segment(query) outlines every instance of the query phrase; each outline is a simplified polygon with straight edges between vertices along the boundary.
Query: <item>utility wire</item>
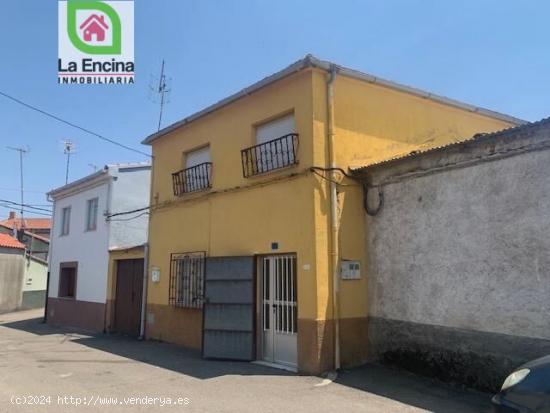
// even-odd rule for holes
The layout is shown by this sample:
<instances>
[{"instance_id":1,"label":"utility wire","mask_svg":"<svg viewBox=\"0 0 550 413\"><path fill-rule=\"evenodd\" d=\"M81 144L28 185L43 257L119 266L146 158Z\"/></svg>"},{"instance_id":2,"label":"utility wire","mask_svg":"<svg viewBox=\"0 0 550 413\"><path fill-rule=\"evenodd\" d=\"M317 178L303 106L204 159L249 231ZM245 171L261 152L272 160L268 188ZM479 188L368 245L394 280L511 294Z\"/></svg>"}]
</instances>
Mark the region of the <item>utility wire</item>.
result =
<instances>
[{"instance_id":1,"label":"utility wire","mask_svg":"<svg viewBox=\"0 0 550 413\"><path fill-rule=\"evenodd\" d=\"M106 215L106 218L111 218L116 216L132 214L133 213L144 211L150 209L150 205L145 207L128 211L120 212Z\"/></svg>"},{"instance_id":2,"label":"utility wire","mask_svg":"<svg viewBox=\"0 0 550 413\"><path fill-rule=\"evenodd\" d=\"M50 217L53 215L51 213L49 214L31 210L26 210L25 209L22 211L32 214L45 216ZM2 207L8 209L13 210L13 206L1 204L0 202L0 207ZM26 217L25 219L27 219Z\"/></svg>"},{"instance_id":3,"label":"utility wire","mask_svg":"<svg viewBox=\"0 0 550 413\"><path fill-rule=\"evenodd\" d=\"M0 95L20 105L37 112L42 114L57 121L82 131L112 144L136 153L152 158L153 157L149 154L125 145L107 137L71 122L61 118L57 116L39 108L27 103L4 92L0 91Z\"/></svg>"},{"instance_id":4,"label":"utility wire","mask_svg":"<svg viewBox=\"0 0 550 413\"><path fill-rule=\"evenodd\" d=\"M7 200L3 199L0 199L0 202L5 203L11 204L15 206L21 207L22 206L28 208L34 209L51 213L52 211L53 210L49 209L42 208L27 204L23 204Z\"/></svg>"},{"instance_id":5,"label":"utility wire","mask_svg":"<svg viewBox=\"0 0 550 413\"><path fill-rule=\"evenodd\" d=\"M142 216L147 215L150 213L148 212L142 212L142 213L135 216L129 218L109 219L110 222L121 222L130 221L134 219L136 219Z\"/></svg>"}]
</instances>

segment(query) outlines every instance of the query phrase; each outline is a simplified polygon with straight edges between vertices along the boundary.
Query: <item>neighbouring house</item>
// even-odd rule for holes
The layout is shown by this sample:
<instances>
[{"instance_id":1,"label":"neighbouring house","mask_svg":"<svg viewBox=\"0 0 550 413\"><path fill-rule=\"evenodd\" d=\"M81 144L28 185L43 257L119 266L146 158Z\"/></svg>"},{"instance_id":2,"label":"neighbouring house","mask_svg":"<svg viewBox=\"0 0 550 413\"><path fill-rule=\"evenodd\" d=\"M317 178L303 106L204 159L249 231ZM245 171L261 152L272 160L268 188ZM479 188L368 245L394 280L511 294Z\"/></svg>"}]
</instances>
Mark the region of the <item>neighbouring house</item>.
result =
<instances>
[{"instance_id":1,"label":"neighbouring house","mask_svg":"<svg viewBox=\"0 0 550 413\"><path fill-rule=\"evenodd\" d=\"M309 373L318 373L336 368L361 364L368 358L368 291L369 277L362 185L347 177L349 168L462 140L481 132L490 132L524 123L519 119L398 84L309 56L233 95L146 138L144 143L152 146L153 157L146 320L146 336L202 350L204 358L254 360Z\"/></svg>"},{"instance_id":2,"label":"neighbouring house","mask_svg":"<svg viewBox=\"0 0 550 413\"><path fill-rule=\"evenodd\" d=\"M49 265L50 277L47 305L47 322L54 325L62 325L81 328L92 331L107 331L108 327L106 314L111 311L110 306L117 305L112 299L109 276L110 270L110 250L127 250L144 245L147 239L148 214L146 208L149 202L150 192L150 165L145 163L108 165L95 173L49 192L48 196L53 202L53 222ZM121 262L120 267L124 267L123 276L133 278L134 269L128 271ZM142 270L140 280L144 280Z\"/></svg>"},{"instance_id":3,"label":"neighbouring house","mask_svg":"<svg viewBox=\"0 0 550 413\"><path fill-rule=\"evenodd\" d=\"M22 229L27 232L33 234L46 238L50 238L51 222L51 218L18 218L16 212L11 211L7 219L0 221L0 232L13 234L15 231L19 231Z\"/></svg>"},{"instance_id":4,"label":"neighbouring house","mask_svg":"<svg viewBox=\"0 0 550 413\"><path fill-rule=\"evenodd\" d=\"M95 36L95 41L100 42L104 42L106 35L106 30L110 28L105 22L105 16L103 15L91 14L79 27L83 32L83 36L84 40L88 42L93 41Z\"/></svg>"},{"instance_id":5,"label":"neighbouring house","mask_svg":"<svg viewBox=\"0 0 550 413\"><path fill-rule=\"evenodd\" d=\"M20 242L12 236L6 234L0 233L0 313L8 312L16 310L21 307L22 297L22 292L25 269L25 245Z\"/></svg>"},{"instance_id":6,"label":"neighbouring house","mask_svg":"<svg viewBox=\"0 0 550 413\"><path fill-rule=\"evenodd\" d=\"M17 218L16 213L11 211L8 219L0 222L0 234L6 234L17 238L25 247L25 269L23 279L23 284L22 297L20 308L25 309L44 307L47 282L49 241L51 222L50 218Z\"/></svg>"},{"instance_id":7,"label":"neighbouring house","mask_svg":"<svg viewBox=\"0 0 550 413\"><path fill-rule=\"evenodd\" d=\"M368 325L369 351L372 358L400 365L409 369L491 391L498 390L507 375L526 361L550 354L550 207L550 118L542 121L493 133L476 135L463 143L456 143L356 169L353 173L369 186L368 201L371 213L366 222L369 321ZM378 211L381 194L384 202Z\"/></svg>"}]
</instances>

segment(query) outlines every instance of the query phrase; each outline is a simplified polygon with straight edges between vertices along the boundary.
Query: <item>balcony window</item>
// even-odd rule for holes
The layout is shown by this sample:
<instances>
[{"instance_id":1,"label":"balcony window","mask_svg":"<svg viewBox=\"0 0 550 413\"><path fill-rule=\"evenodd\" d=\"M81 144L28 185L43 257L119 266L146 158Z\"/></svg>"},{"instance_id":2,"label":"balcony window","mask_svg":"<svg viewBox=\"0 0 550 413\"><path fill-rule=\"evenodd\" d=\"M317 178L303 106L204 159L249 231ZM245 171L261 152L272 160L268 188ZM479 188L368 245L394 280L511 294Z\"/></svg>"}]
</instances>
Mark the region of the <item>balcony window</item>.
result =
<instances>
[{"instance_id":1,"label":"balcony window","mask_svg":"<svg viewBox=\"0 0 550 413\"><path fill-rule=\"evenodd\" d=\"M297 164L298 135L295 129L295 120L293 114L290 114L262 124L256 127L256 145L241 151L243 174L246 177L253 176Z\"/></svg>"},{"instance_id":2,"label":"balcony window","mask_svg":"<svg viewBox=\"0 0 550 413\"><path fill-rule=\"evenodd\" d=\"M185 169L172 174L174 195L180 196L186 193L194 192L204 190L211 187L211 174L212 164L210 161L210 151L208 146L200 149L184 154L185 161Z\"/></svg>"},{"instance_id":3,"label":"balcony window","mask_svg":"<svg viewBox=\"0 0 550 413\"><path fill-rule=\"evenodd\" d=\"M299 135L295 133L291 133L261 144L248 148L241 151L243 174L244 178L265 173L290 166L298 163L297 155L298 145L298 139Z\"/></svg>"}]
</instances>

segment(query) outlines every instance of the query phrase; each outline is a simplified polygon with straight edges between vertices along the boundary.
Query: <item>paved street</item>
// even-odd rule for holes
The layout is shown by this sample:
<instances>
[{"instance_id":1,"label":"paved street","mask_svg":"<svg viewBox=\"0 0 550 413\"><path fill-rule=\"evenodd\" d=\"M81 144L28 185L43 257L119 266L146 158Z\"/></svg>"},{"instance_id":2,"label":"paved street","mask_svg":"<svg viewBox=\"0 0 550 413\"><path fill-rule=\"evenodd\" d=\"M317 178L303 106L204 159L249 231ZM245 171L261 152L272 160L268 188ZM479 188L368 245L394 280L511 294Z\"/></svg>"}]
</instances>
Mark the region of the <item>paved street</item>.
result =
<instances>
[{"instance_id":1,"label":"paved street","mask_svg":"<svg viewBox=\"0 0 550 413\"><path fill-rule=\"evenodd\" d=\"M174 412L374 412L414 412L429 411L450 413L488 412L490 395L454 389L427 379L373 365L341 374L336 383L316 377L297 375L249 363L210 361L202 360L197 353L164 343L135 341L124 337L104 335L92 336L47 326L40 323L40 310L0 315L0 412L69 412L84 411L115 412L121 411ZM27 401L43 403L37 406L18 404ZM181 405L167 405L167 398ZM75 405L89 402L91 406ZM40 396L35 399L23 396Z\"/></svg>"}]
</instances>

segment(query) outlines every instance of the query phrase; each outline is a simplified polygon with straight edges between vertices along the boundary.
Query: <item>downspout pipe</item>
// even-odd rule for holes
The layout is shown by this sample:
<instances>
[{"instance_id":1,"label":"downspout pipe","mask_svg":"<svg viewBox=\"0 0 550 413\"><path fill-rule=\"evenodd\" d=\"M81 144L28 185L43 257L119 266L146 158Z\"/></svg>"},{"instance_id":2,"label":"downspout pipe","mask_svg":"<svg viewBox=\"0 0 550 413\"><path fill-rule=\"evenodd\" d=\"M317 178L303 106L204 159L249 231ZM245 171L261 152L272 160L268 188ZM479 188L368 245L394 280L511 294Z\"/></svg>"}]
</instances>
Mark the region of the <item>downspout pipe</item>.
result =
<instances>
[{"instance_id":1,"label":"downspout pipe","mask_svg":"<svg viewBox=\"0 0 550 413\"><path fill-rule=\"evenodd\" d=\"M334 327L334 369L337 370L341 368L340 353L340 336L339 291L340 287L339 282L339 248L338 225L338 198L335 172L336 166L334 151L334 83L336 78L337 70L337 66L331 63L327 84L327 127L328 164L331 169L330 192L330 202L331 232L330 253L332 284L332 308Z\"/></svg>"},{"instance_id":2,"label":"downspout pipe","mask_svg":"<svg viewBox=\"0 0 550 413\"><path fill-rule=\"evenodd\" d=\"M148 281L149 266L150 260L150 248L149 239L151 231L151 223L153 212L154 180L155 158L152 154L151 159L149 203L150 207L146 232L146 242L144 245L144 265L143 276L142 297L141 310L140 331L139 340L144 340L145 338L146 315L147 307Z\"/></svg>"},{"instance_id":3,"label":"downspout pipe","mask_svg":"<svg viewBox=\"0 0 550 413\"><path fill-rule=\"evenodd\" d=\"M143 274L142 297L141 308L140 331L139 340L143 340L145 337L145 332L146 310L147 303L148 279L149 255L149 244L147 241L144 245L144 263Z\"/></svg>"}]
</instances>

